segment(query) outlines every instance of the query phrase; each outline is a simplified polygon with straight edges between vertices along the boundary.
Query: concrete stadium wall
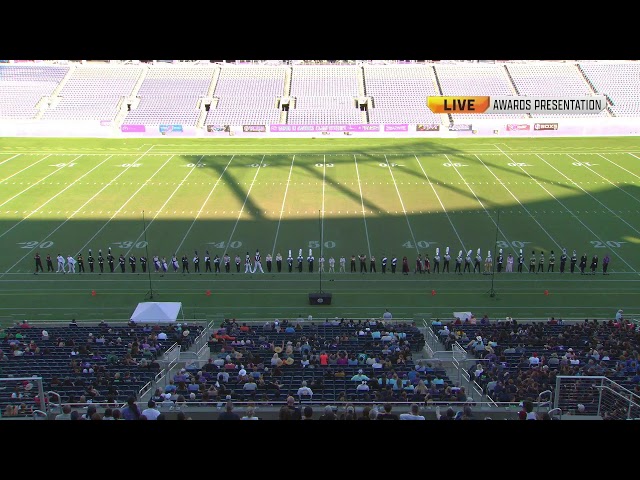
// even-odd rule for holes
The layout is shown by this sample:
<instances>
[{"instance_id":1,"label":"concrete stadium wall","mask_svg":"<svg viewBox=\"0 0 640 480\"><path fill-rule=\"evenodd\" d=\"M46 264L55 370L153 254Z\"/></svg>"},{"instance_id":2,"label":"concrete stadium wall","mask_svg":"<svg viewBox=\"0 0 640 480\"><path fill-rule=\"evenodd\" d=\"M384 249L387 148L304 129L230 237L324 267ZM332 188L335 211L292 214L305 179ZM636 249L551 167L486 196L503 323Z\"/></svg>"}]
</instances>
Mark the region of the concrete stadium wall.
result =
<instances>
[{"instance_id":1,"label":"concrete stadium wall","mask_svg":"<svg viewBox=\"0 0 640 480\"><path fill-rule=\"evenodd\" d=\"M451 138L490 137L495 138L528 137L633 136L640 135L640 118L598 117L594 118L543 118L515 120L508 119L480 120L469 123L458 122L452 126L431 124L419 125L414 124L336 125L235 125L218 127L221 131L211 131L193 126L171 125L131 125L113 126L110 120L82 121L20 120L0 120L0 137L56 137L117 138L180 137L214 138L218 137L259 138L334 138L338 137L379 138Z\"/></svg>"}]
</instances>

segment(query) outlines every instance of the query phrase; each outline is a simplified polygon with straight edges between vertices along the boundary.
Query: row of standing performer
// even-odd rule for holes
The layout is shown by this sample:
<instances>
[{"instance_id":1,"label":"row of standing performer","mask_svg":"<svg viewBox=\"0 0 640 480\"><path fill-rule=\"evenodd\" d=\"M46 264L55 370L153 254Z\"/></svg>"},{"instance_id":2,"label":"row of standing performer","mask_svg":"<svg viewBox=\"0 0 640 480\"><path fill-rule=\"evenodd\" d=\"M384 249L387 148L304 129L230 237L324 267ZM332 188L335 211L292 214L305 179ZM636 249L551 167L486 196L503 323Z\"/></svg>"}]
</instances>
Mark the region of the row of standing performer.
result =
<instances>
[{"instance_id":1,"label":"row of standing performer","mask_svg":"<svg viewBox=\"0 0 640 480\"><path fill-rule=\"evenodd\" d=\"M490 250L484 260L478 247L476 255L472 259L472 250L468 251L465 257L461 249L454 261L454 273L462 274L463 272L490 274L494 272L494 261ZM418 254L413 272L416 274L449 273L451 260L450 248L446 247L444 257L440 257L440 248L436 248L433 263L428 254ZM80 273L85 272L84 259L82 255L57 256L57 270L54 269L52 257L46 254L47 272L76 273L76 264ZM155 273L166 273L171 269L176 272L190 273L190 261L186 254L179 261L175 253L168 262L166 257L153 256L152 263ZM207 250L204 256L204 272L221 273L223 268L226 274L232 271L232 258L227 254L212 257ZM502 247L496 261L496 272L513 272L515 262L517 271L523 273L525 260L521 248L517 259L510 252L505 260ZM98 270L94 269L96 261L90 248L87 260L90 272L98 271L103 274L105 270L105 259L110 272L116 272L116 258L109 247L106 259L100 249L97 258ZM570 264L570 272L574 274L577 264L581 274L586 274L588 258L586 252L581 256L579 265L575 249L570 258L564 248L560 260L559 272L564 274L567 260ZM350 260L350 273L357 273L356 262L359 261L359 273L377 273L375 255L370 257L367 270L367 256L362 254L357 257L352 254ZM253 257L247 252L244 259L244 273L264 273L261 254L258 249ZM533 250L529 262L528 273L545 273L545 256L542 250L537 258ZM144 255L137 258L132 254L128 259L130 273L136 273L138 262L142 273L147 273L147 259ZM291 250L285 260L289 272L294 272L294 262L297 262L296 270L301 273L303 269L304 258L300 249L297 258L293 258ZM283 258L279 252L275 258L275 269L273 266L274 260L271 254L265 256L267 274L273 271L282 272ZM391 273L395 275L399 259L394 255L390 259L384 254L381 260L381 273L385 274L389 265ZM554 272L556 260L553 249L546 264L546 272ZM313 273L315 260L311 248L306 259L308 272ZM38 251L35 255L35 273L44 272L42 261ZM196 250L192 262L194 274L200 272L200 258ZM408 275L411 271L407 255L402 257L402 274ZM121 272L126 273L127 258L121 253L117 260ZM595 274L599 263L598 256L594 255L591 260L589 274ZM233 261L236 273L241 273L242 258L237 253ZM346 273L346 258L340 256L338 273ZM610 258L606 254L602 262L602 273L606 276ZM335 273L335 259L331 256L328 260L328 273ZM318 272L325 272L325 258L321 255L318 260Z\"/></svg>"}]
</instances>

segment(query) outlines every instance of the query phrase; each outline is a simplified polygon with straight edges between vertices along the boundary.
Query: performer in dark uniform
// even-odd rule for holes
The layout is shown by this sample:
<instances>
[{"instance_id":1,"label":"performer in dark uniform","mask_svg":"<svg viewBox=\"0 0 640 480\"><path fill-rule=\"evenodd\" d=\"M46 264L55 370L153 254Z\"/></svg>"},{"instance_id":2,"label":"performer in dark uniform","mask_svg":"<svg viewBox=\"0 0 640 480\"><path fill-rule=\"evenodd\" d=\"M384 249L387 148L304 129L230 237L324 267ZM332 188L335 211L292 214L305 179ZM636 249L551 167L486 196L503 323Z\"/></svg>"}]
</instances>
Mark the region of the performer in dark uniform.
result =
<instances>
[{"instance_id":1,"label":"performer in dark uniform","mask_svg":"<svg viewBox=\"0 0 640 480\"><path fill-rule=\"evenodd\" d=\"M396 273L397 261L397 257L395 256L392 257L391 266L391 273L394 274Z\"/></svg>"},{"instance_id":2,"label":"performer in dark uniform","mask_svg":"<svg viewBox=\"0 0 640 480\"><path fill-rule=\"evenodd\" d=\"M478 273L482 273L481 265L482 261L481 249L479 247L477 250L477 254L474 260L474 268L473 272L475 273L477 267Z\"/></svg>"},{"instance_id":3,"label":"performer in dark uniform","mask_svg":"<svg viewBox=\"0 0 640 480\"><path fill-rule=\"evenodd\" d=\"M194 251L193 263L194 265L194 273L199 273L200 271L199 263L200 261L197 251Z\"/></svg>"},{"instance_id":4,"label":"performer in dark uniform","mask_svg":"<svg viewBox=\"0 0 640 480\"><path fill-rule=\"evenodd\" d=\"M499 255L497 261L497 272L502 272L503 264L503 250L501 247L499 250Z\"/></svg>"},{"instance_id":5,"label":"performer in dark uniform","mask_svg":"<svg viewBox=\"0 0 640 480\"><path fill-rule=\"evenodd\" d=\"M352 255L350 261L350 272L356 272L356 259L355 255Z\"/></svg>"},{"instance_id":6,"label":"performer in dark uniform","mask_svg":"<svg viewBox=\"0 0 640 480\"><path fill-rule=\"evenodd\" d=\"M299 254L297 258L298 265L298 269L299 273L302 273L303 266L303 262L302 249L300 249L299 252Z\"/></svg>"},{"instance_id":7,"label":"performer in dark uniform","mask_svg":"<svg viewBox=\"0 0 640 480\"><path fill-rule=\"evenodd\" d=\"M574 273L576 264L577 262L577 255L576 250L573 250L573 251L570 262L570 269L571 273Z\"/></svg>"},{"instance_id":8,"label":"performer in dark uniform","mask_svg":"<svg viewBox=\"0 0 640 480\"><path fill-rule=\"evenodd\" d=\"M282 272L281 271L282 265L282 255L279 253L277 253L276 258L276 265L278 273Z\"/></svg>"},{"instance_id":9,"label":"performer in dark uniform","mask_svg":"<svg viewBox=\"0 0 640 480\"><path fill-rule=\"evenodd\" d=\"M46 257L47 267L47 271L50 272L54 272L53 264L52 261L50 253L49 255L48 253Z\"/></svg>"},{"instance_id":10,"label":"performer in dark uniform","mask_svg":"<svg viewBox=\"0 0 640 480\"><path fill-rule=\"evenodd\" d=\"M37 274L38 272L39 271L44 272L43 267L41 259L39 252L36 252L35 257L34 255L35 265L35 272L33 273Z\"/></svg>"},{"instance_id":11,"label":"performer in dark uniform","mask_svg":"<svg viewBox=\"0 0 640 480\"><path fill-rule=\"evenodd\" d=\"M90 273L93 273L94 271L94 266L95 260L93 256L92 257L92 252L93 251L89 250L89 254L87 260L89 265Z\"/></svg>"},{"instance_id":12,"label":"performer in dark uniform","mask_svg":"<svg viewBox=\"0 0 640 480\"><path fill-rule=\"evenodd\" d=\"M214 267L214 273L219 273L221 272L220 267L220 259L218 255L216 254L214 257L213 261Z\"/></svg>"},{"instance_id":13,"label":"performer in dark uniform","mask_svg":"<svg viewBox=\"0 0 640 480\"><path fill-rule=\"evenodd\" d=\"M408 264L408 259L405 255L402 260L402 272L404 275L408 275L410 271L409 262Z\"/></svg>"},{"instance_id":14,"label":"performer in dark uniform","mask_svg":"<svg viewBox=\"0 0 640 480\"><path fill-rule=\"evenodd\" d=\"M596 255L595 254L592 258L591 264L590 266L592 275L595 275L598 264L598 256Z\"/></svg>"},{"instance_id":15,"label":"performer in dark uniform","mask_svg":"<svg viewBox=\"0 0 640 480\"><path fill-rule=\"evenodd\" d=\"M309 273L313 273L314 265L314 257L312 254L312 249L309 249L309 254L307 258Z\"/></svg>"},{"instance_id":16,"label":"performer in dark uniform","mask_svg":"<svg viewBox=\"0 0 640 480\"><path fill-rule=\"evenodd\" d=\"M471 259L472 250L469 250L466 255L465 260L463 271L463 272L467 272L471 273L471 269L472 257Z\"/></svg>"},{"instance_id":17,"label":"performer in dark uniform","mask_svg":"<svg viewBox=\"0 0 640 480\"><path fill-rule=\"evenodd\" d=\"M99 250L98 261L100 270L100 274L104 272L104 258L102 254L101 250Z\"/></svg>"},{"instance_id":18,"label":"performer in dark uniform","mask_svg":"<svg viewBox=\"0 0 640 480\"><path fill-rule=\"evenodd\" d=\"M563 247L563 252L560 259L560 273L564 273L567 259L566 249L564 248Z\"/></svg>"},{"instance_id":19,"label":"performer in dark uniform","mask_svg":"<svg viewBox=\"0 0 640 480\"><path fill-rule=\"evenodd\" d=\"M383 255L381 262L381 269L383 274L387 273L386 272L386 268L388 259L387 259L386 255Z\"/></svg>"},{"instance_id":20,"label":"performer in dark uniform","mask_svg":"<svg viewBox=\"0 0 640 480\"><path fill-rule=\"evenodd\" d=\"M144 255L139 258L140 265L141 263L141 268L143 273L146 273L147 265L147 259Z\"/></svg>"},{"instance_id":21,"label":"performer in dark uniform","mask_svg":"<svg viewBox=\"0 0 640 480\"><path fill-rule=\"evenodd\" d=\"M361 273L365 273L367 272L366 261L366 255L362 254L359 257L360 267L360 271Z\"/></svg>"},{"instance_id":22,"label":"performer in dark uniform","mask_svg":"<svg viewBox=\"0 0 640 480\"><path fill-rule=\"evenodd\" d=\"M188 257L185 255L183 255L182 260L182 273L189 273L189 266Z\"/></svg>"},{"instance_id":23,"label":"performer in dark uniform","mask_svg":"<svg viewBox=\"0 0 640 480\"><path fill-rule=\"evenodd\" d=\"M77 256L78 270L79 273L84 273L85 271L84 265L84 261L83 257L81 253L80 252Z\"/></svg>"},{"instance_id":24,"label":"performer in dark uniform","mask_svg":"<svg viewBox=\"0 0 640 480\"><path fill-rule=\"evenodd\" d=\"M236 254L235 261L237 273L240 273L241 259L242 258L238 255L240 254Z\"/></svg>"},{"instance_id":25,"label":"performer in dark uniform","mask_svg":"<svg viewBox=\"0 0 640 480\"><path fill-rule=\"evenodd\" d=\"M133 254L129 256L129 261L131 272L131 273L135 273L136 271L136 264L137 260L135 256Z\"/></svg>"},{"instance_id":26,"label":"performer in dark uniform","mask_svg":"<svg viewBox=\"0 0 640 480\"><path fill-rule=\"evenodd\" d=\"M454 273L458 272L461 276L462 275L461 264L462 266L463 256L463 252L464 251L460 250L458 256L456 257L455 264Z\"/></svg>"},{"instance_id":27,"label":"performer in dark uniform","mask_svg":"<svg viewBox=\"0 0 640 480\"><path fill-rule=\"evenodd\" d=\"M535 251L532 251L532 255L530 259L529 272L530 273L535 273L535 266L536 262Z\"/></svg>"},{"instance_id":28,"label":"performer in dark uniform","mask_svg":"<svg viewBox=\"0 0 640 480\"><path fill-rule=\"evenodd\" d=\"M436 273L440 273L440 258L441 260L440 254L440 250L438 246L436 249L436 253L434 257L434 263L433 272Z\"/></svg>"},{"instance_id":29,"label":"performer in dark uniform","mask_svg":"<svg viewBox=\"0 0 640 480\"><path fill-rule=\"evenodd\" d=\"M266 264L268 272L271 273L272 265L272 257L271 253L268 253L266 256Z\"/></svg>"},{"instance_id":30,"label":"performer in dark uniform","mask_svg":"<svg viewBox=\"0 0 640 480\"><path fill-rule=\"evenodd\" d=\"M449 266L451 255L450 257L449 251L449 247L446 247L446 249L444 257L443 267L442 271L444 274L445 270L448 274L449 272Z\"/></svg>"},{"instance_id":31,"label":"performer in dark uniform","mask_svg":"<svg viewBox=\"0 0 640 480\"><path fill-rule=\"evenodd\" d=\"M230 257L228 254L224 254L223 259L223 261L226 273L230 273Z\"/></svg>"},{"instance_id":32,"label":"performer in dark uniform","mask_svg":"<svg viewBox=\"0 0 640 480\"><path fill-rule=\"evenodd\" d=\"M204 260L205 264L205 272L211 272L211 261L210 256L208 250L207 250L205 254Z\"/></svg>"},{"instance_id":33,"label":"performer in dark uniform","mask_svg":"<svg viewBox=\"0 0 640 480\"><path fill-rule=\"evenodd\" d=\"M555 260L555 255L553 250L552 249L549 259L547 272L550 272L548 271L554 272Z\"/></svg>"},{"instance_id":34,"label":"performer in dark uniform","mask_svg":"<svg viewBox=\"0 0 640 480\"><path fill-rule=\"evenodd\" d=\"M119 263L121 270L122 273L125 273L126 261L126 260L123 254L120 254L119 259Z\"/></svg>"},{"instance_id":35,"label":"performer in dark uniform","mask_svg":"<svg viewBox=\"0 0 640 480\"><path fill-rule=\"evenodd\" d=\"M586 253L584 253L580 260L579 269L580 267L581 274L585 275L585 267L586 269L587 259L588 259Z\"/></svg>"},{"instance_id":36,"label":"performer in dark uniform","mask_svg":"<svg viewBox=\"0 0 640 480\"><path fill-rule=\"evenodd\" d=\"M288 270L290 274L292 272L293 264L293 259L292 255L291 250L289 250L289 254L287 258Z\"/></svg>"},{"instance_id":37,"label":"performer in dark uniform","mask_svg":"<svg viewBox=\"0 0 640 480\"><path fill-rule=\"evenodd\" d=\"M524 256L522 250L520 248L518 260L518 265L517 270L519 273L523 273Z\"/></svg>"}]
</instances>

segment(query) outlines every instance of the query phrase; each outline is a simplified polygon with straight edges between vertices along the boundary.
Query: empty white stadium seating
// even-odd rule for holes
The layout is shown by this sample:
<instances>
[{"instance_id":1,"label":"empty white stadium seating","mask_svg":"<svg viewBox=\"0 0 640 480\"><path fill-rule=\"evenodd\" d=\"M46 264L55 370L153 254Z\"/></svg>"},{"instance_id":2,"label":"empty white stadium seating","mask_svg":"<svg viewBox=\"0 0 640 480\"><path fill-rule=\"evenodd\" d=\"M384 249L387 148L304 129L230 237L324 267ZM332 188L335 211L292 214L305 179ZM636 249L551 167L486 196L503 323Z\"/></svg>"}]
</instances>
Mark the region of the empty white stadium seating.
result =
<instances>
[{"instance_id":1,"label":"empty white stadium seating","mask_svg":"<svg viewBox=\"0 0 640 480\"><path fill-rule=\"evenodd\" d=\"M42 97L50 95L69 70L68 66L20 65L1 65L0 70L0 118L11 119L32 119L38 112L36 106Z\"/></svg>"},{"instance_id":2,"label":"empty white stadium seating","mask_svg":"<svg viewBox=\"0 0 640 480\"><path fill-rule=\"evenodd\" d=\"M340 66L326 65L322 66L308 65L292 66L290 95L296 99L295 108L290 109L288 116L288 124L337 124L344 123L359 124L363 122L362 113L356 106L353 99L361 96L358 77L363 74L359 66Z\"/></svg>"},{"instance_id":3,"label":"empty white stadium seating","mask_svg":"<svg viewBox=\"0 0 640 480\"><path fill-rule=\"evenodd\" d=\"M521 63L517 64L507 64L507 68L520 95L555 97L581 97L595 95L586 80L574 63L555 63L551 64L539 63ZM609 116L606 111L599 114L564 114L560 113L540 114L533 114L532 117L547 117L551 118L560 117L568 117L575 118L580 117Z\"/></svg>"},{"instance_id":4,"label":"empty white stadium seating","mask_svg":"<svg viewBox=\"0 0 640 480\"><path fill-rule=\"evenodd\" d=\"M427 96L441 95L435 82L433 67L426 65L409 65L405 66L391 65L364 65L365 88L367 96L373 97L373 108L369 108L369 119L371 123L441 123L441 117L427 108Z\"/></svg>"},{"instance_id":5,"label":"empty white stadium seating","mask_svg":"<svg viewBox=\"0 0 640 480\"><path fill-rule=\"evenodd\" d=\"M636 63L602 62L592 63L581 63L580 65L587 78L590 80L597 93L607 95L613 103L610 108L616 116L623 117L636 117L640 116L640 64Z\"/></svg>"},{"instance_id":6,"label":"empty white stadium seating","mask_svg":"<svg viewBox=\"0 0 640 480\"><path fill-rule=\"evenodd\" d=\"M277 105L277 99L285 95L285 85L286 67L282 66L222 66L213 96L218 98L217 108L211 108L206 117L205 124L234 124L239 125L280 123L280 111Z\"/></svg>"}]
</instances>

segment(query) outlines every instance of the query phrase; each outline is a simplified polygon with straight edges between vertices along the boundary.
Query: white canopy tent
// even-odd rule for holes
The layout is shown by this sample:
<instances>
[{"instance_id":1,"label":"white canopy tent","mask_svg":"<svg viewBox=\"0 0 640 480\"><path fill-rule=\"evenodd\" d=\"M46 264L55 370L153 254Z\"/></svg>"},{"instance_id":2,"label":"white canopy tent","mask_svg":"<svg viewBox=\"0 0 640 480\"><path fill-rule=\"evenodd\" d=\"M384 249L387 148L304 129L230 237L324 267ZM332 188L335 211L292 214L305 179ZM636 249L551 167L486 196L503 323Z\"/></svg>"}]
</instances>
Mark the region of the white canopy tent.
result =
<instances>
[{"instance_id":1,"label":"white canopy tent","mask_svg":"<svg viewBox=\"0 0 640 480\"><path fill-rule=\"evenodd\" d=\"M138 323L175 323L179 316L184 320L184 315L181 302L144 302L138 304L131 317L131 321Z\"/></svg>"}]
</instances>

